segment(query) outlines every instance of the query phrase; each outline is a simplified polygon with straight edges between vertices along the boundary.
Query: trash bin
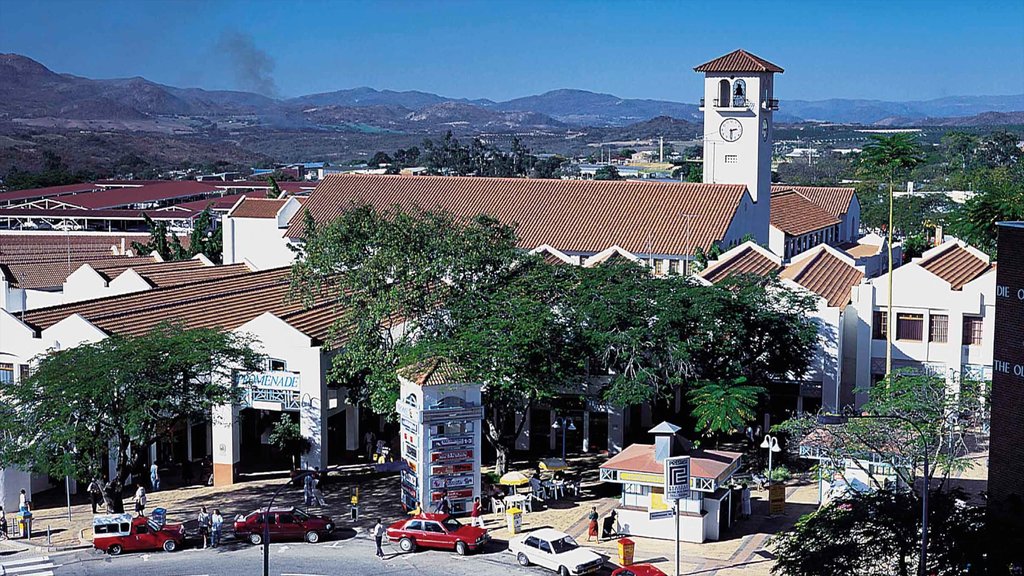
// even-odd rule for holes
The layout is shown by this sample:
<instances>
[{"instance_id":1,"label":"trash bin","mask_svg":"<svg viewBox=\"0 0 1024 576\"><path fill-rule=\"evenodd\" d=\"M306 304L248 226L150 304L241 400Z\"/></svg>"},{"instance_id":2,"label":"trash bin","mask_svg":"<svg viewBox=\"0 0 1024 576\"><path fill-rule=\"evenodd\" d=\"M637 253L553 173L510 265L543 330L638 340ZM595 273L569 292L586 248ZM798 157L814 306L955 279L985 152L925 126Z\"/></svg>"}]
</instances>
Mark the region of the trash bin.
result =
<instances>
[{"instance_id":1,"label":"trash bin","mask_svg":"<svg viewBox=\"0 0 1024 576\"><path fill-rule=\"evenodd\" d=\"M19 513L16 517L16 522L18 526L18 530L22 538L31 538L32 532L32 517L31 513L23 514Z\"/></svg>"},{"instance_id":2,"label":"trash bin","mask_svg":"<svg viewBox=\"0 0 1024 576\"><path fill-rule=\"evenodd\" d=\"M633 564L635 544L630 538L621 538L617 541L618 545L618 558L620 566L627 566Z\"/></svg>"},{"instance_id":3,"label":"trash bin","mask_svg":"<svg viewBox=\"0 0 1024 576\"><path fill-rule=\"evenodd\" d=\"M518 534L522 528L522 510L518 508L514 507L508 509L506 512L507 528L510 535Z\"/></svg>"}]
</instances>

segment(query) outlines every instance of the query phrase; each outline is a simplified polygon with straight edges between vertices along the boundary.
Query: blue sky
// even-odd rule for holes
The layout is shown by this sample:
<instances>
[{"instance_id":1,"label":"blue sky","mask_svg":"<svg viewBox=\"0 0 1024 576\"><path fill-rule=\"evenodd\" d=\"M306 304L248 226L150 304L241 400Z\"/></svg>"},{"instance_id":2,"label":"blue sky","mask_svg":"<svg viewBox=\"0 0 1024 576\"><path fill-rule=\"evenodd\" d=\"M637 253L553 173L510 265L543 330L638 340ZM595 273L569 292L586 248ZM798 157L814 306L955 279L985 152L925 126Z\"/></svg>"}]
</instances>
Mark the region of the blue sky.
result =
<instances>
[{"instance_id":1,"label":"blue sky","mask_svg":"<svg viewBox=\"0 0 1024 576\"><path fill-rule=\"evenodd\" d=\"M0 0L0 52L17 52L36 59L55 71L100 78L140 76L162 83L216 89L265 89L289 96L362 86L435 92L447 96L503 100L559 88L580 88L628 97L696 101L701 80L692 67L741 46L787 69L777 82L777 95L793 99L858 98L913 100L955 95L1024 94L1024 0L962 1L841 1L727 0L698 2L552 1L487 2L483 1L242 2L137 0L133 2L69 0Z\"/></svg>"}]
</instances>

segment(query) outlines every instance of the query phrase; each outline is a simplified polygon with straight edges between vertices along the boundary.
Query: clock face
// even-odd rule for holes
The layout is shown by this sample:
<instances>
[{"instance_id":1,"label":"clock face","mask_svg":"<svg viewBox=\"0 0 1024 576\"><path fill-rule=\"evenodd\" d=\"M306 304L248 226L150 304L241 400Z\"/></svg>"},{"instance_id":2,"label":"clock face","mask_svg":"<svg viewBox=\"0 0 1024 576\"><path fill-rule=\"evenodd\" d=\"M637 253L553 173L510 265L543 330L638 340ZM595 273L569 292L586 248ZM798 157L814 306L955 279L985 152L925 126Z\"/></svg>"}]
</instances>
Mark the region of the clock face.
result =
<instances>
[{"instance_id":1,"label":"clock face","mask_svg":"<svg viewBox=\"0 0 1024 576\"><path fill-rule=\"evenodd\" d=\"M720 134L725 141L730 142L735 142L741 137L743 130L741 122L734 118L728 118L721 123L720 130Z\"/></svg>"},{"instance_id":2,"label":"clock face","mask_svg":"<svg viewBox=\"0 0 1024 576\"><path fill-rule=\"evenodd\" d=\"M767 142L768 132L768 123L767 119L763 119L761 127L761 133L763 141Z\"/></svg>"}]
</instances>

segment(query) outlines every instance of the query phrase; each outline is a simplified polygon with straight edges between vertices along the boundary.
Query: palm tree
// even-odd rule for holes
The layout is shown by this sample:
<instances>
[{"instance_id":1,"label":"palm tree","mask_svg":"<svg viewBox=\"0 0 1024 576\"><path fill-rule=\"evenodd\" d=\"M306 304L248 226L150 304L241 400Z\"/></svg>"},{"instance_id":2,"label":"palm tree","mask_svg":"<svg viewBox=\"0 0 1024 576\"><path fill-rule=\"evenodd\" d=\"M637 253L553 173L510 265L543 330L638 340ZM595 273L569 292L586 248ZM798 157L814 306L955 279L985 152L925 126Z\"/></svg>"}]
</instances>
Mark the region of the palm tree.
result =
<instances>
[{"instance_id":1,"label":"palm tree","mask_svg":"<svg viewBox=\"0 0 1024 576\"><path fill-rule=\"evenodd\" d=\"M886 373L891 384L892 364L892 347L894 322L892 313L893 293L892 279L893 265L893 201L894 183L897 176L924 161L924 155L914 135L909 133L896 133L889 136L872 135L870 143L865 147L861 155L861 161L885 174L889 183L889 215L887 228L888 258L888 306L886 320L887 351L886 360Z\"/></svg>"},{"instance_id":2,"label":"palm tree","mask_svg":"<svg viewBox=\"0 0 1024 576\"><path fill-rule=\"evenodd\" d=\"M707 381L687 393L693 407L692 413L697 419L697 428L710 435L730 433L740 429L756 417L755 409L761 394L765 391L762 387L745 384L746 378L740 377L730 381Z\"/></svg>"}]
</instances>

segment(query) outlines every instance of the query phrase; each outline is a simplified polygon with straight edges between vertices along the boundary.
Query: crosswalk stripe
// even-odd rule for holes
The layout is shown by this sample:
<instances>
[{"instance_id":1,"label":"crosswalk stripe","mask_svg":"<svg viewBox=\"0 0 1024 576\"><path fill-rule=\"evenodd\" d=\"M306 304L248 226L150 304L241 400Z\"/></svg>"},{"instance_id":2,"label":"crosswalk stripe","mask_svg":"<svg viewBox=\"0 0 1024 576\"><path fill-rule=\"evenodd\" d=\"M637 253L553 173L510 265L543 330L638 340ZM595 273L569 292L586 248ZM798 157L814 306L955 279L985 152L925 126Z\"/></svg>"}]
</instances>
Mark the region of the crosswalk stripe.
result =
<instances>
[{"instance_id":1,"label":"crosswalk stripe","mask_svg":"<svg viewBox=\"0 0 1024 576\"><path fill-rule=\"evenodd\" d=\"M28 576L29 571L36 571L48 569L57 567L52 563L46 562L42 564L23 565L12 567L4 567L4 574L17 574L20 576Z\"/></svg>"},{"instance_id":2,"label":"crosswalk stripe","mask_svg":"<svg viewBox=\"0 0 1024 576\"><path fill-rule=\"evenodd\" d=\"M37 557L18 560L14 560L5 562L0 562L0 567L8 567L50 561L48 556L43 557Z\"/></svg>"}]
</instances>

